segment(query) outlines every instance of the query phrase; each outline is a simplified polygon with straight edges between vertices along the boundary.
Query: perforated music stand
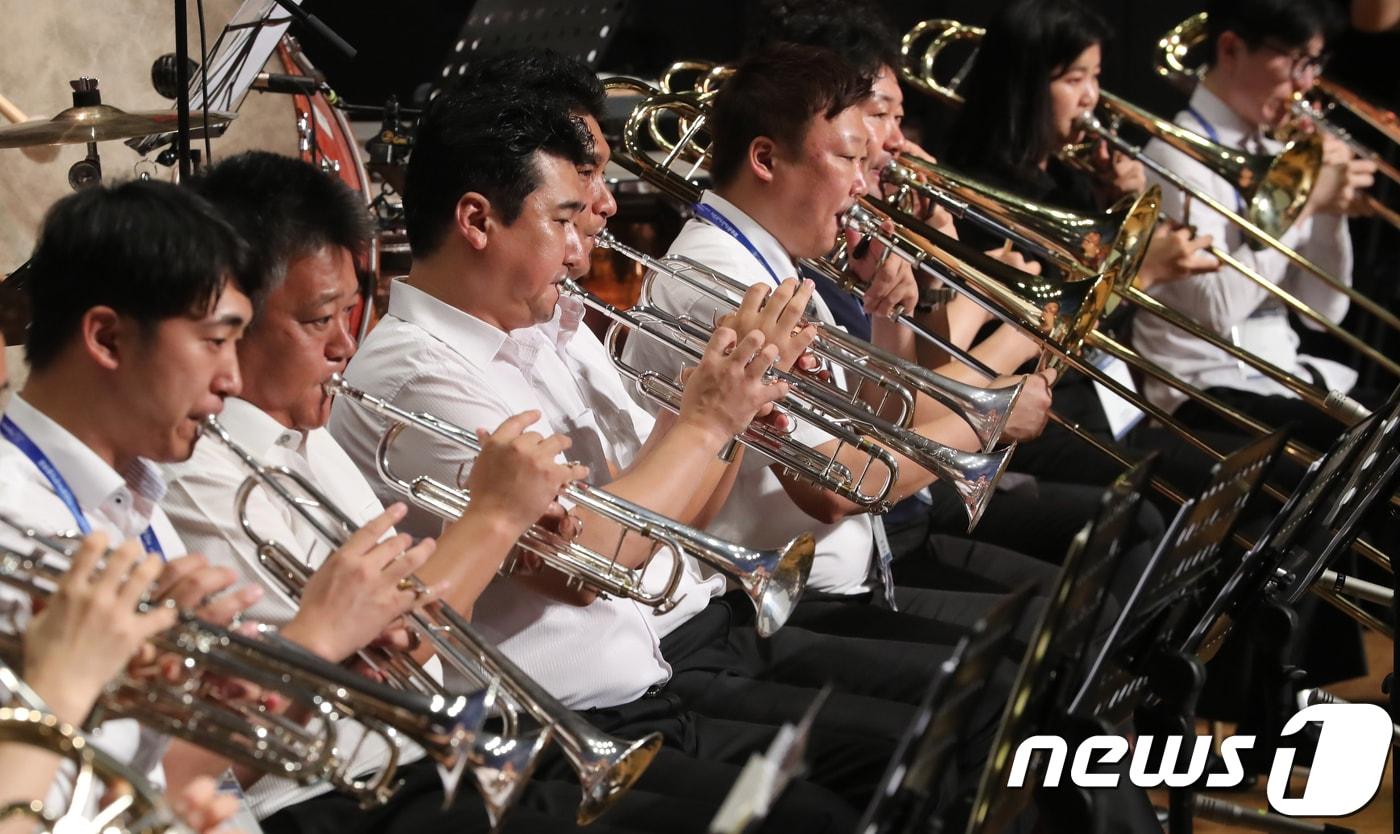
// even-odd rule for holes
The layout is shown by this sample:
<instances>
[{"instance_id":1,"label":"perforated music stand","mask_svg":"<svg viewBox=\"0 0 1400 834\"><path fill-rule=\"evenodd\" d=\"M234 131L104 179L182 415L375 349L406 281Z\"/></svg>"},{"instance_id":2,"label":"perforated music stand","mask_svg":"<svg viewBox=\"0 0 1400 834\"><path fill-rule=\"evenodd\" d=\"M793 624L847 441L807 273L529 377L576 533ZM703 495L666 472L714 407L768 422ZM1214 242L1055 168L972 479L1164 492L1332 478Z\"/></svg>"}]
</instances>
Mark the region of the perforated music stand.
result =
<instances>
[{"instance_id":1,"label":"perforated music stand","mask_svg":"<svg viewBox=\"0 0 1400 834\"><path fill-rule=\"evenodd\" d=\"M1094 639L1120 563L1122 537L1132 522L1156 458L1151 457L1121 475L1106 492L1099 512L1071 546L1039 623L1031 636L982 777L967 814L966 834L992 834L1001 830L1024 810L1034 796L1032 787L1008 788L1007 782L1015 751L1023 740L1056 722L1072 681L1067 677ZM1044 766L1043 756L1033 755L1028 769L1026 786L1036 783ZM1084 820L1077 820L1068 828L1080 831L1095 830Z\"/></svg>"},{"instance_id":2,"label":"perforated music stand","mask_svg":"<svg viewBox=\"0 0 1400 834\"><path fill-rule=\"evenodd\" d=\"M899 742L877 790L856 830L865 834L902 834L925 830L925 823L935 812L939 788L950 762L971 723L971 716L983 696L985 686L1010 641L1021 613L1033 593L1029 584L1011 594L974 625L972 632L960 641L951 658L944 662L921 702L913 722Z\"/></svg>"},{"instance_id":3,"label":"perforated music stand","mask_svg":"<svg viewBox=\"0 0 1400 834\"><path fill-rule=\"evenodd\" d=\"M449 87L455 79L466 74L469 63L474 60L521 48L548 48L581 60L593 68L615 35L626 7L626 0L477 0L437 77L432 80L432 96Z\"/></svg>"},{"instance_id":4,"label":"perforated music stand","mask_svg":"<svg viewBox=\"0 0 1400 834\"><path fill-rule=\"evenodd\" d=\"M1270 466L1286 442L1286 433L1279 431L1254 441L1216 464L1201 495L1183 505L1126 603L1099 654L1091 661L1069 706L1070 712L1100 718L1115 726L1129 718L1147 690L1147 664L1156 647L1179 645L1184 637L1177 632L1196 624L1191 614L1209 603L1204 586L1209 577L1221 574L1217 554L1235 526L1248 501L1257 493Z\"/></svg>"}]
</instances>

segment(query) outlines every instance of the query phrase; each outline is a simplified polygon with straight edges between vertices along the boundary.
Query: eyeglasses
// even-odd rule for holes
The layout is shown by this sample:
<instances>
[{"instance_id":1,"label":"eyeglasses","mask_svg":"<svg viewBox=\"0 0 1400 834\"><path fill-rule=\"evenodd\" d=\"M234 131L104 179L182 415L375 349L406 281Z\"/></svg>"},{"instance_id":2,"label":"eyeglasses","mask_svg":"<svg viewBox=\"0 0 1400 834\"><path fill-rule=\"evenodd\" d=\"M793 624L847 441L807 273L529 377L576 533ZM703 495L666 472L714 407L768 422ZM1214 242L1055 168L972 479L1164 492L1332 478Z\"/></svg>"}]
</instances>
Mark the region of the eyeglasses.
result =
<instances>
[{"instance_id":1,"label":"eyeglasses","mask_svg":"<svg viewBox=\"0 0 1400 834\"><path fill-rule=\"evenodd\" d=\"M1295 81L1303 81L1310 73L1314 78L1321 74L1332 57L1330 52L1325 51L1316 55L1311 54L1297 48L1284 47L1264 40L1260 46L1290 59L1290 78Z\"/></svg>"}]
</instances>

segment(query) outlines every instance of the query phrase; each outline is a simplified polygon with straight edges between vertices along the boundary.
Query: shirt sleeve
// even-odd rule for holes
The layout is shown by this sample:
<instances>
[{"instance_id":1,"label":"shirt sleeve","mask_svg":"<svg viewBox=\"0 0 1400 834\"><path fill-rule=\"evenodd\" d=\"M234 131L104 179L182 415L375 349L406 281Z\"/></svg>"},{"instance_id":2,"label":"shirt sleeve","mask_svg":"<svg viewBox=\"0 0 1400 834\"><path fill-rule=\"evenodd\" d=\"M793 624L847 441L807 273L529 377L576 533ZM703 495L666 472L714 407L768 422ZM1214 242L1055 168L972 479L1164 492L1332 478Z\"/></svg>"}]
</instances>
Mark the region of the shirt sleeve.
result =
<instances>
[{"instance_id":1,"label":"shirt sleeve","mask_svg":"<svg viewBox=\"0 0 1400 834\"><path fill-rule=\"evenodd\" d=\"M1154 286L1150 292L1161 301L1202 322L1218 333L1225 334L1248 317L1271 296L1269 292L1230 267L1224 265L1220 270ZM1272 248L1254 249L1238 227L1204 204L1152 173L1149 168L1148 177L1163 187L1162 209L1169 219L1189 222L1198 235L1211 235L1214 244L1269 281L1280 283L1288 268L1287 258ZM1231 209L1238 207L1236 190L1200 163L1155 139L1148 145L1147 154L1197 189ZM1282 238L1287 245L1296 246L1306 233L1306 224L1296 224Z\"/></svg>"}]
</instances>

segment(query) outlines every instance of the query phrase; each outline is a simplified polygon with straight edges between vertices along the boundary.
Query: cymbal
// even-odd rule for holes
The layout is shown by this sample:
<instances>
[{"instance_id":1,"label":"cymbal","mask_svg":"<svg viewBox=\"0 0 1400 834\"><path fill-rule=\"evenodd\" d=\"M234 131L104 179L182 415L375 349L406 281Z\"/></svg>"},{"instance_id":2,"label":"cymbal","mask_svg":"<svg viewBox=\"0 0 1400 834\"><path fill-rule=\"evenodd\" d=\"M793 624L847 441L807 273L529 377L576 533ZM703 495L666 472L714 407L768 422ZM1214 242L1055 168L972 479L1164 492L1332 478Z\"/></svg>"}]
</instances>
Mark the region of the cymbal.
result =
<instances>
[{"instance_id":1,"label":"cymbal","mask_svg":"<svg viewBox=\"0 0 1400 834\"><path fill-rule=\"evenodd\" d=\"M171 133L177 130L177 114L172 111L146 111L129 113L105 104L65 108L50 120L27 122L0 128L0 149L40 145L79 144ZM210 110L208 120L211 134L217 134L235 118L234 114ZM191 111L190 116L192 136L202 136L204 111Z\"/></svg>"}]
</instances>

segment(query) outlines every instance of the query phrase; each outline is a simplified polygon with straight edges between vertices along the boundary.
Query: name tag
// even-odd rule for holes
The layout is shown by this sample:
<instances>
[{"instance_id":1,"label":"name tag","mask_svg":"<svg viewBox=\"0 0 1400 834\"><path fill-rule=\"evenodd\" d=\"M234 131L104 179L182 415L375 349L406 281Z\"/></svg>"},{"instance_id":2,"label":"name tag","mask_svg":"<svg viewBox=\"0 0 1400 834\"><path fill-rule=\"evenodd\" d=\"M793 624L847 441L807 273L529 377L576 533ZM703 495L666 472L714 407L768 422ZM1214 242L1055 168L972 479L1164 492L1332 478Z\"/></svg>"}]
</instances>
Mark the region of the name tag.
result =
<instances>
[{"instance_id":1,"label":"name tag","mask_svg":"<svg viewBox=\"0 0 1400 834\"><path fill-rule=\"evenodd\" d=\"M1120 440L1145 416L1140 410L1098 382L1094 382L1094 387L1106 416L1111 433L1115 440ZM1093 364L1111 378L1130 390L1136 390L1128 367L1121 359L1107 355L1096 355L1093 359Z\"/></svg>"}]
</instances>

